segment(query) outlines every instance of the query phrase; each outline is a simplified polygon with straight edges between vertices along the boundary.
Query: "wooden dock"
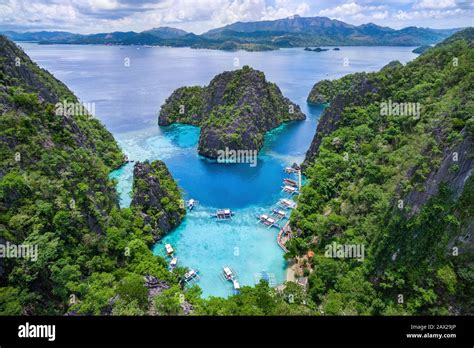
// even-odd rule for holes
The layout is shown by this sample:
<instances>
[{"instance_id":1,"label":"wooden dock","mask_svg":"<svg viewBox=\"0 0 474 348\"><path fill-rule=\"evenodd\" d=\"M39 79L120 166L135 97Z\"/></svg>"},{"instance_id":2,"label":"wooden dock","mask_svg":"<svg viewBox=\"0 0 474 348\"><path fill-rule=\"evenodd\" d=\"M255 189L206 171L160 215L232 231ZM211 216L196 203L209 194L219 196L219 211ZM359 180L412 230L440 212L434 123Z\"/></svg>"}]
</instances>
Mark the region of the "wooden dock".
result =
<instances>
[{"instance_id":1,"label":"wooden dock","mask_svg":"<svg viewBox=\"0 0 474 348\"><path fill-rule=\"evenodd\" d=\"M281 229L277 237L277 241L278 245L282 248L285 253L289 252L285 245L287 241L291 238L291 231L290 222L288 221Z\"/></svg>"}]
</instances>

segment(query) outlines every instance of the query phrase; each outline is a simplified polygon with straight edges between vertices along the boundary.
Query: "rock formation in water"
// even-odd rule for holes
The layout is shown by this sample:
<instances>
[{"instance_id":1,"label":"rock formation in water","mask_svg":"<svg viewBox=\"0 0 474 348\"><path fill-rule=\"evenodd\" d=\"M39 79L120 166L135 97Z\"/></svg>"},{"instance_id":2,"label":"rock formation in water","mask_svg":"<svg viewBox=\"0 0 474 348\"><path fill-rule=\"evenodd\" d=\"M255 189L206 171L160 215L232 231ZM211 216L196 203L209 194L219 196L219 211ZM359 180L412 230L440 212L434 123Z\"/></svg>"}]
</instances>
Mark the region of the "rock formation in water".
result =
<instances>
[{"instance_id":1,"label":"rock formation in water","mask_svg":"<svg viewBox=\"0 0 474 348\"><path fill-rule=\"evenodd\" d=\"M166 101L161 109L159 117L159 126L165 126L175 123L184 123L201 127L198 150L201 155L210 158L218 158L218 150L260 150L264 141L264 136L266 132L277 127L285 122L305 119L305 115L301 111L299 107L283 96L276 84L267 81L263 73L244 65L242 69L217 75L207 87L185 87L177 89Z\"/></svg>"},{"instance_id":2,"label":"rock formation in water","mask_svg":"<svg viewBox=\"0 0 474 348\"><path fill-rule=\"evenodd\" d=\"M186 213L179 188L164 163L158 160L151 162L136 162L134 169L133 197L131 205L133 210L139 213L144 218L145 227L153 235L153 241L157 241L164 235L180 224Z\"/></svg>"}]
</instances>

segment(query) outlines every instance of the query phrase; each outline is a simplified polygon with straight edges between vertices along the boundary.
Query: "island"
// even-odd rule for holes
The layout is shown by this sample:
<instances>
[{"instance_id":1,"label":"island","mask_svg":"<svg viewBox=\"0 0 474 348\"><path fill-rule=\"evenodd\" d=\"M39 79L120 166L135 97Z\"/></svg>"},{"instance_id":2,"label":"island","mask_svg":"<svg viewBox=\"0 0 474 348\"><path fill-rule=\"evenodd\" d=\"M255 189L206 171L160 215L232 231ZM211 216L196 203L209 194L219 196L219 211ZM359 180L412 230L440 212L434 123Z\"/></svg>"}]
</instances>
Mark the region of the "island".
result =
<instances>
[{"instance_id":1,"label":"island","mask_svg":"<svg viewBox=\"0 0 474 348\"><path fill-rule=\"evenodd\" d=\"M230 150L259 151L263 145L265 133L288 121L303 120L307 117L301 112L300 107L284 97L276 84L267 81L263 72L245 66L241 69L222 73L218 75L205 87L197 86L180 88L173 92L161 108L158 121L160 126L166 126L176 123L190 124L201 128L198 149L199 154L207 158L216 159L220 151Z\"/></svg>"},{"instance_id":2,"label":"island","mask_svg":"<svg viewBox=\"0 0 474 348\"><path fill-rule=\"evenodd\" d=\"M318 47L317 47L313 49L312 49L308 47L307 47L303 50L313 52L322 52L327 51L330 49L325 49Z\"/></svg>"}]
</instances>

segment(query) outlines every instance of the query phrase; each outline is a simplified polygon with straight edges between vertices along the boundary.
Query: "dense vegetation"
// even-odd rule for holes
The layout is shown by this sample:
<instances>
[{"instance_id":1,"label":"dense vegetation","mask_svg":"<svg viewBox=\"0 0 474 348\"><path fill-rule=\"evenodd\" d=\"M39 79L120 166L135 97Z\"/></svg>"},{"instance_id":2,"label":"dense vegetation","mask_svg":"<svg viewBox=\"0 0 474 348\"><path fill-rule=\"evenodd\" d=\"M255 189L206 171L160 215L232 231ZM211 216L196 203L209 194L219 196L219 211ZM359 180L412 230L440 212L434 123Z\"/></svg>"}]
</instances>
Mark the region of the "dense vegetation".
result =
<instances>
[{"instance_id":1,"label":"dense vegetation","mask_svg":"<svg viewBox=\"0 0 474 348\"><path fill-rule=\"evenodd\" d=\"M474 29L470 28L455 35L406 65L392 64L378 73L350 75L336 81L325 81L317 84L309 97L310 101L331 103L322 116L316 137L306 163L308 182L299 198L299 206L291 218L293 228L299 235L289 243L289 257L314 251L316 255L308 261L312 269L310 279L310 296L325 314L446 314L473 313L474 266L472 241L474 180L471 175L473 166L474 60ZM365 245L365 260L361 262L351 258L341 259L325 257L325 247L335 241L342 245ZM382 112L384 101L421 103L420 115L387 114Z\"/></svg>"},{"instance_id":2,"label":"dense vegetation","mask_svg":"<svg viewBox=\"0 0 474 348\"><path fill-rule=\"evenodd\" d=\"M168 170L164 162L157 160L152 162L136 163L134 170L133 197L131 205L134 211L141 215L145 223L144 230L147 235L151 235L154 241L158 240L165 234L179 225L186 213L185 206L179 188Z\"/></svg>"},{"instance_id":3,"label":"dense vegetation","mask_svg":"<svg viewBox=\"0 0 474 348\"><path fill-rule=\"evenodd\" d=\"M160 217L143 204L164 194L163 211L182 212L175 204L179 199L177 186L161 162L146 163L143 177L139 175L133 189L139 200L131 209L119 209L113 183L107 178L110 171L123 163L123 156L112 137L99 122L89 115L60 116L55 113L55 102L65 99L77 103L75 96L62 84L36 65L12 43L0 36L0 243L39 245L39 258L35 261L18 258L0 258L0 315L43 314L181 315L187 313L184 303L193 305L193 315L446 314L473 313L474 272L472 242L474 180L470 176L474 159L472 155L474 62L473 29L468 29L452 37L405 66L394 62L378 73L352 75L336 81L319 83L312 94L330 104L323 115L305 165L308 181L299 199L299 206L291 218L293 230L299 235L290 242L288 257L306 254L311 249L316 255L308 260L309 292L294 283L287 283L283 290L271 289L264 281L255 287L243 287L241 293L226 299L218 298L202 299L199 287L184 289L179 280L185 269L179 267L170 273L163 258L152 255L153 225ZM325 246L334 240L342 244L364 244L366 252L364 261L324 257ZM419 102L423 107L420 117L381 114L381 103L389 99L399 102ZM205 94L205 88L182 89L187 100L189 123L201 116L202 99L192 97ZM153 293L144 281L144 276L152 276L167 286ZM149 196L153 189L150 180L157 183L166 193ZM223 98L232 102L240 94L222 93Z\"/></svg>"},{"instance_id":4,"label":"dense vegetation","mask_svg":"<svg viewBox=\"0 0 474 348\"><path fill-rule=\"evenodd\" d=\"M165 126L176 122L190 124L201 127L198 150L201 155L211 158L217 158L219 150L260 150L263 144L265 132L277 127L282 123L294 120L301 120L305 118L299 107L283 96L277 85L267 81L263 72L245 66L241 69L217 75L206 88L198 86L178 88L167 100L160 110L159 124Z\"/></svg>"},{"instance_id":5,"label":"dense vegetation","mask_svg":"<svg viewBox=\"0 0 474 348\"><path fill-rule=\"evenodd\" d=\"M110 171L123 163L123 156L112 136L99 121L87 114L65 116L55 114L55 104L65 99L71 102L77 102L76 98L65 86L34 64L19 48L0 36L0 164L0 243L37 245L39 258L35 261L22 258L0 258L0 315L81 313L86 314L144 314L148 309L147 290L144 286L143 275L152 275L172 284L177 284L178 275L168 272L164 259L153 256L149 248L150 239L141 216L128 209L119 209L114 184L107 178Z\"/></svg>"}]
</instances>

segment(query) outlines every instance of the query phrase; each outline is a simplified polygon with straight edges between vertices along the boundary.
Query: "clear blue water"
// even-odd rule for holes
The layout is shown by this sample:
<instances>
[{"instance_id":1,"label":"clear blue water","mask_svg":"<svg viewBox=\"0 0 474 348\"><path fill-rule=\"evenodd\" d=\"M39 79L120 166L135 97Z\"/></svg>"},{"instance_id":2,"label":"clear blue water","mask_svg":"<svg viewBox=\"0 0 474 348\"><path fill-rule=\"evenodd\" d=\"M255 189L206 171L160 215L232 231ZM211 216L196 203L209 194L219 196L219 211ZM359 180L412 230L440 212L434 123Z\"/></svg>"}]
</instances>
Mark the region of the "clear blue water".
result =
<instances>
[{"instance_id":1,"label":"clear blue water","mask_svg":"<svg viewBox=\"0 0 474 348\"><path fill-rule=\"evenodd\" d=\"M143 48L130 47L37 45L24 43L20 44L33 59L69 86L83 102L94 102L96 115L115 136L123 150L131 160L161 159L165 162L188 198L198 199L200 204L193 212L189 213L183 223L154 247L155 254L163 254L163 243L171 243L175 249L180 264L200 270L200 283L204 296L228 296L231 292L230 286L219 279L223 266L229 266L235 270L242 285L253 285L260 272L265 271L273 275L278 284L285 280L286 263L282 251L276 243L277 229L268 229L257 225L255 215L267 212L281 197L281 182L285 176L282 169L289 164L302 161L313 137L322 108L306 105L306 98L314 83L325 78L333 79L352 72L377 70L395 58L404 63L415 57L410 47L342 47L341 51L307 52L300 49L289 49L271 52L227 52L181 48ZM234 69L235 58L239 59L240 66L248 65L265 72L267 79L278 84L284 95L300 105L307 117L306 121L288 123L267 134L264 148L260 153L257 167L251 167L247 164L219 164L210 162L197 156L198 128L182 125L160 128L156 125L159 107L175 88L187 85L206 85L217 73ZM133 164L129 164L112 173L117 180L122 206L129 206L132 181ZM231 208L237 213L232 222L216 222L208 217L217 208ZM124 58L130 58L130 67L124 66ZM349 66L343 66L344 57L349 57Z\"/></svg>"}]
</instances>

